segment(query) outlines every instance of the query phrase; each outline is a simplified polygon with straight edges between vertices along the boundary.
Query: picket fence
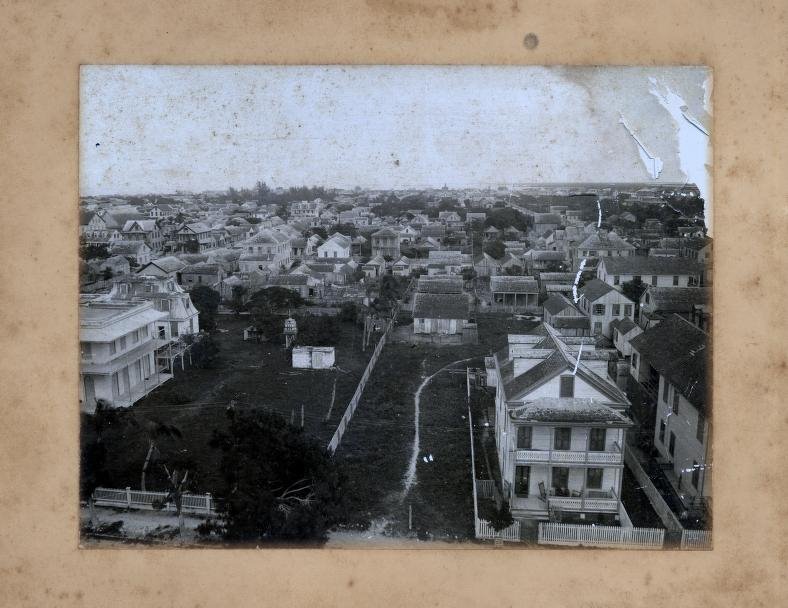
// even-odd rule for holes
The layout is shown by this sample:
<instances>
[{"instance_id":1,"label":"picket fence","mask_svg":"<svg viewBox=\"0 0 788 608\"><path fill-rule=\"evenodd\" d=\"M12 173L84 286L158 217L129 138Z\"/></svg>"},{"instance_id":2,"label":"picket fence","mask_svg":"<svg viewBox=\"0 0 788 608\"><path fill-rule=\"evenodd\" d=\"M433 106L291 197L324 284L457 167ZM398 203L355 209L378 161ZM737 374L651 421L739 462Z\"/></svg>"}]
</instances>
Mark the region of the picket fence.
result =
<instances>
[{"instance_id":1,"label":"picket fence","mask_svg":"<svg viewBox=\"0 0 788 608\"><path fill-rule=\"evenodd\" d=\"M515 520L513 524L503 530L497 531L493 528L489 521L476 517L475 526L475 535L477 539L501 539L501 540L518 542L521 540L520 531L520 522Z\"/></svg>"},{"instance_id":2,"label":"picket fence","mask_svg":"<svg viewBox=\"0 0 788 608\"><path fill-rule=\"evenodd\" d=\"M602 526L582 525L542 522L538 528L538 544L544 544L574 546L593 546L598 547L621 548L662 549L664 542L664 529L640 528L627 528L611 526Z\"/></svg>"},{"instance_id":3,"label":"picket fence","mask_svg":"<svg viewBox=\"0 0 788 608\"><path fill-rule=\"evenodd\" d=\"M681 538L681 549L696 550L708 550L712 548L712 533L708 530L696 530L684 529Z\"/></svg>"},{"instance_id":4,"label":"picket fence","mask_svg":"<svg viewBox=\"0 0 788 608\"><path fill-rule=\"evenodd\" d=\"M96 506L106 506L145 510L154 510L154 502L167 500L168 492L143 491L133 491L129 488L117 489L100 487L95 489L92 498ZM216 514L216 501L209 492L203 495L187 494L182 495L182 509L183 513L206 514ZM175 512L176 508L173 502L167 502L162 510Z\"/></svg>"}]
</instances>

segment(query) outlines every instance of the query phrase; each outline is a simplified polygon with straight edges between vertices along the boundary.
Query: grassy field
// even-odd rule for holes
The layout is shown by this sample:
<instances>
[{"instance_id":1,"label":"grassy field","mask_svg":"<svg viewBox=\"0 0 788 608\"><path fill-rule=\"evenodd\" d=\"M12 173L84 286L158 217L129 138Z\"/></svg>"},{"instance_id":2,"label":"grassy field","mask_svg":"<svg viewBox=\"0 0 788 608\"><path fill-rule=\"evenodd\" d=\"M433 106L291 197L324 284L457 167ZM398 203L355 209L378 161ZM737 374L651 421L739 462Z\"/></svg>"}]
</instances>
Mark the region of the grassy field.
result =
<instances>
[{"instance_id":1,"label":"grassy field","mask_svg":"<svg viewBox=\"0 0 788 608\"><path fill-rule=\"evenodd\" d=\"M385 518L396 532L407 532L408 504L412 506L414 530L428 531L434 538L459 539L471 537L473 525L470 450L464 373L454 374L447 370L436 376L423 390L420 403L420 448L416 471L417 481L407 496L402 495L403 483L413 448L414 434L414 395L424 379L454 361L473 358L450 369L462 371L468 366L483 367L483 356L504 347L508 333L526 331L534 326L534 322L516 321L509 315L479 315L479 345L429 345L387 344L336 455L348 471L349 478L346 495L357 524L362 525L375 518ZM432 454L433 460L425 463L423 457Z\"/></svg>"},{"instance_id":2,"label":"grassy field","mask_svg":"<svg viewBox=\"0 0 788 608\"><path fill-rule=\"evenodd\" d=\"M366 366L372 350L361 351L361 328L349 323L341 323L341 336L336 346L336 370L292 370L290 352L280 346L243 340L243 328L248 325L248 319L219 315L218 330L212 334L220 349L218 364L213 369L176 368L175 377L133 406L134 417L142 423L139 427L127 427L108 434L109 464L112 486L137 488L140 484L140 472L148 446L145 424L149 420L178 427L182 435L182 439L163 439L158 443L162 462L176 463L190 470L194 489L201 492L212 491L219 485L217 476L219 454L208 445L215 429L226 427L226 409L230 400L235 400L238 408L263 408L277 411L297 426L301 425L301 406L304 405L304 430L323 444L327 444ZM151 468L149 488L160 488L163 481L160 464ZM335 380L336 394L331 414L326 421Z\"/></svg>"},{"instance_id":3,"label":"grassy field","mask_svg":"<svg viewBox=\"0 0 788 608\"><path fill-rule=\"evenodd\" d=\"M408 505L412 506L414 527L441 539L467 538L473 528L469 438L467 425L464 374L440 373L422 391L419 429L421 450L416 471L417 481L406 498L402 497L403 481L411 455L414 437L414 394L423 379L455 360L476 358L452 368L462 372L466 365L483 366L483 357L504 346L508 332L526 331L535 324L516 320L509 315L479 315L479 344L451 346L388 344L384 350L335 457L346 466L347 478L344 490L348 503L348 525L364 527L374 518L386 518L398 532L406 532ZM218 473L220 453L208 446L215 430L225 429L227 403L235 400L237 409L260 408L276 410L300 427L302 403L304 405L304 430L325 445L333 434L373 350L360 351L361 328L343 323L335 360L339 370L292 370L289 352L278 346L241 340L247 319L221 315L214 336L220 349L219 363L212 369L177 369L175 377L131 408L140 424L106 431L111 486L139 488L141 467L148 447L147 420L177 426L183 437L157 440L160 454L148 473L148 489L164 489L165 483L161 462L189 470L193 491L215 493L221 484ZM337 394L326 422L335 380ZM431 453L434 459L426 464L420 457Z\"/></svg>"}]
</instances>

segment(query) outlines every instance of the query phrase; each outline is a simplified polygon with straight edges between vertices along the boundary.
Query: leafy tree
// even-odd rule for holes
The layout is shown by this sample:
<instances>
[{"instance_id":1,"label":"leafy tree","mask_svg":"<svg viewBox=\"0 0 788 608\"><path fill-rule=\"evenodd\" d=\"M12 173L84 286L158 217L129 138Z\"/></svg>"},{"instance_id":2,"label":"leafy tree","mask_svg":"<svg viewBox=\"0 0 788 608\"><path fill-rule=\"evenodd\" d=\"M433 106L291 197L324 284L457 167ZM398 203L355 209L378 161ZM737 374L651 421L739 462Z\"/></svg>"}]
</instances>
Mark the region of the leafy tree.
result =
<instances>
[{"instance_id":1,"label":"leafy tree","mask_svg":"<svg viewBox=\"0 0 788 608\"><path fill-rule=\"evenodd\" d=\"M191 347L191 361L193 366L203 369L209 369L215 367L219 357L220 350L214 339L209 335L204 335L199 339L194 341Z\"/></svg>"},{"instance_id":2,"label":"leafy tree","mask_svg":"<svg viewBox=\"0 0 788 608\"><path fill-rule=\"evenodd\" d=\"M189 253L200 253L200 248L199 241L196 239L189 239L182 244L182 248L184 252Z\"/></svg>"},{"instance_id":3,"label":"leafy tree","mask_svg":"<svg viewBox=\"0 0 788 608\"><path fill-rule=\"evenodd\" d=\"M264 204L271 191L270 189L264 181L258 181L255 186L256 196L257 203Z\"/></svg>"},{"instance_id":4,"label":"leafy tree","mask_svg":"<svg viewBox=\"0 0 788 608\"><path fill-rule=\"evenodd\" d=\"M328 239L328 235L326 229L322 227L316 227L312 228L308 231L310 234L317 235L324 240Z\"/></svg>"},{"instance_id":5,"label":"leafy tree","mask_svg":"<svg viewBox=\"0 0 788 608\"><path fill-rule=\"evenodd\" d=\"M255 225L261 222L262 220L261 218L254 216L250 216L246 218L245 218L248 223L254 225Z\"/></svg>"},{"instance_id":6,"label":"leafy tree","mask_svg":"<svg viewBox=\"0 0 788 608\"><path fill-rule=\"evenodd\" d=\"M508 276L519 276L523 274L523 268L518 265L514 265L505 269L505 274Z\"/></svg>"},{"instance_id":7,"label":"leafy tree","mask_svg":"<svg viewBox=\"0 0 788 608\"><path fill-rule=\"evenodd\" d=\"M354 323L357 321L359 313L358 306L355 302L344 302L341 307L339 313L338 318L341 322Z\"/></svg>"},{"instance_id":8,"label":"leafy tree","mask_svg":"<svg viewBox=\"0 0 788 608\"><path fill-rule=\"evenodd\" d=\"M105 259L110 257L107 245L103 244L98 245L92 244L88 244L82 236L80 239L80 248L79 252L80 258L84 260L99 259Z\"/></svg>"},{"instance_id":9,"label":"leafy tree","mask_svg":"<svg viewBox=\"0 0 788 608\"><path fill-rule=\"evenodd\" d=\"M320 445L289 424L278 414L259 411L248 414L238 414L232 408L228 410L229 425L226 432L215 432L210 445L222 452L220 468L224 486L218 491L223 500L219 504L222 520L221 532L227 540L258 542L290 540L324 541L330 527L340 519L343 504L341 497L343 478L337 465Z\"/></svg>"},{"instance_id":10,"label":"leafy tree","mask_svg":"<svg viewBox=\"0 0 788 608\"><path fill-rule=\"evenodd\" d=\"M200 285L190 290L190 297L193 304L198 311L200 316L199 319L201 327L207 331L215 330L216 322L216 316L221 298L220 294L216 291L209 287L204 285Z\"/></svg>"},{"instance_id":11,"label":"leafy tree","mask_svg":"<svg viewBox=\"0 0 788 608\"><path fill-rule=\"evenodd\" d=\"M352 239L358 236L358 230L354 224L350 223L338 223L331 226L329 230L329 234L339 233L348 236Z\"/></svg>"},{"instance_id":12,"label":"leafy tree","mask_svg":"<svg viewBox=\"0 0 788 608\"><path fill-rule=\"evenodd\" d=\"M340 328L338 318L331 316L321 316L305 315L297 318L298 330L297 340L299 344L313 346L335 346L340 337Z\"/></svg>"},{"instance_id":13,"label":"leafy tree","mask_svg":"<svg viewBox=\"0 0 788 608\"><path fill-rule=\"evenodd\" d=\"M105 281L109 281L113 276L113 272L111 268L109 267L105 267L102 273L102 279Z\"/></svg>"},{"instance_id":14,"label":"leafy tree","mask_svg":"<svg viewBox=\"0 0 788 608\"><path fill-rule=\"evenodd\" d=\"M463 281L468 282L474 279L478 275L474 268L470 267L463 268L461 273L462 275Z\"/></svg>"},{"instance_id":15,"label":"leafy tree","mask_svg":"<svg viewBox=\"0 0 788 608\"><path fill-rule=\"evenodd\" d=\"M622 285L622 293L635 303L639 302L640 298L646 289L640 278L636 278L631 281L624 282Z\"/></svg>"},{"instance_id":16,"label":"leafy tree","mask_svg":"<svg viewBox=\"0 0 788 608\"><path fill-rule=\"evenodd\" d=\"M248 309L257 308L266 308L273 312L279 312L301 307L305 304L303 297L296 291L282 287L275 286L258 290L252 295L248 304Z\"/></svg>"},{"instance_id":17,"label":"leafy tree","mask_svg":"<svg viewBox=\"0 0 788 608\"><path fill-rule=\"evenodd\" d=\"M508 502L503 502L499 508L494 509L490 520L490 524L495 531L500 531L505 529L514 523L514 520L511 513Z\"/></svg>"},{"instance_id":18,"label":"leafy tree","mask_svg":"<svg viewBox=\"0 0 788 608\"><path fill-rule=\"evenodd\" d=\"M532 223L530 217L526 216L518 210L510 208L503 208L489 211L484 224L486 227L493 226L501 230L512 226L523 231L527 230Z\"/></svg>"},{"instance_id":19,"label":"leafy tree","mask_svg":"<svg viewBox=\"0 0 788 608\"><path fill-rule=\"evenodd\" d=\"M400 296L400 286L397 278L392 275L384 275L381 279L379 287L379 298L388 301L390 307Z\"/></svg>"},{"instance_id":20,"label":"leafy tree","mask_svg":"<svg viewBox=\"0 0 788 608\"><path fill-rule=\"evenodd\" d=\"M492 257L497 260L501 259L505 254L505 246L502 240L499 239L488 242L484 247L484 252Z\"/></svg>"},{"instance_id":21,"label":"leafy tree","mask_svg":"<svg viewBox=\"0 0 788 608\"><path fill-rule=\"evenodd\" d=\"M245 298L248 288L243 285L235 285L232 289L232 295L229 304L230 307L237 315L241 312L245 310L246 306Z\"/></svg>"}]
</instances>

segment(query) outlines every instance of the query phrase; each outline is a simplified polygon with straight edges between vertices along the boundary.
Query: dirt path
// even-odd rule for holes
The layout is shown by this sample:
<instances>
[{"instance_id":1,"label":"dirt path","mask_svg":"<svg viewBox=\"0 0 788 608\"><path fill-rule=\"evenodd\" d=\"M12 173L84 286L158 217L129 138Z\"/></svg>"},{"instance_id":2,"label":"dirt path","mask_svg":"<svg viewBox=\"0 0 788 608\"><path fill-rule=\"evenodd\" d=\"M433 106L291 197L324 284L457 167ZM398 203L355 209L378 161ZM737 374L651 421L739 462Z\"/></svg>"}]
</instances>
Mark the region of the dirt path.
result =
<instances>
[{"instance_id":1,"label":"dirt path","mask_svg":"<svg viewBox=\"0 0 788 608\"><path fill-rule=\"evenodd\" d=\"M423 380L414 395L414 423L415 429L412 452L410 461L404 477L403 485L403 489L400 500L402 502L406 498L416 481L416 472L420 448L420 431L419 426L420 420L420 400L423 389L438 375L453 366L477 358L476 356L463 359L457 360L444 366ZM422 363L423 366L426 359Z\"/></svg>"}]
</instances>

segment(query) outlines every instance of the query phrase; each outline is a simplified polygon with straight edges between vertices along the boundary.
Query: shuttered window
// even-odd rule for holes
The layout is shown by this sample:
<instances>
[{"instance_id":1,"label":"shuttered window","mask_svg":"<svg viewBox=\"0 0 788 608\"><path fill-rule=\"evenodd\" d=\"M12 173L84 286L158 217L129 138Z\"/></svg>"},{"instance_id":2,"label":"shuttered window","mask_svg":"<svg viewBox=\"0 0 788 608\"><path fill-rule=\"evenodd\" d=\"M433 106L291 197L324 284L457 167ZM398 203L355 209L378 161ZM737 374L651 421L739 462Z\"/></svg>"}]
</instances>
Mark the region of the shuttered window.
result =
<instances>
[{"instance_id":1,"label":"shuttered window","mask_svg":"<svg viewBox=\"0 0 788 608\"><path fill-rule=\"evenodd\" d=\"M568 375L566 376L561 376L560 381L560 392L559 396L563 398L570 398L574 397L574 375Z\"/></svg>"}]
</instances>

